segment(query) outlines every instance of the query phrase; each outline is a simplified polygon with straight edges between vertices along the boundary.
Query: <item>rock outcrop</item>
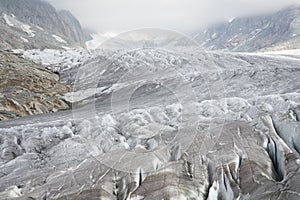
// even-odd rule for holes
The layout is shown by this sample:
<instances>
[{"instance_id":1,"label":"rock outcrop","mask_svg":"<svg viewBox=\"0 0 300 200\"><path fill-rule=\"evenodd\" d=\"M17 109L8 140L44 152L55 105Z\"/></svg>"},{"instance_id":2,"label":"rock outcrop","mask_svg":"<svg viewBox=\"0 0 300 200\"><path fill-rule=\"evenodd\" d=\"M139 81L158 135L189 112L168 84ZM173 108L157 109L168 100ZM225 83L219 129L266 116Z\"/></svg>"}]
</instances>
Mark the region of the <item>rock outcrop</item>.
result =
<instances>
[{"instance_id":1,"label":"rock outcrop","mask_svg":"<svg viewBox=\"0 0 300 200\"><path fill-rule=\"evenodd\" d=\"M59 76L30 61L28 61L18 56L6 51L0 51L0 120L6 119L10 119L29 115L46 113L51 112L55 112L59 110L69 109L69 104L58 95L69 92L70 87L59 82Z\"/></svg>"}]
</instances>

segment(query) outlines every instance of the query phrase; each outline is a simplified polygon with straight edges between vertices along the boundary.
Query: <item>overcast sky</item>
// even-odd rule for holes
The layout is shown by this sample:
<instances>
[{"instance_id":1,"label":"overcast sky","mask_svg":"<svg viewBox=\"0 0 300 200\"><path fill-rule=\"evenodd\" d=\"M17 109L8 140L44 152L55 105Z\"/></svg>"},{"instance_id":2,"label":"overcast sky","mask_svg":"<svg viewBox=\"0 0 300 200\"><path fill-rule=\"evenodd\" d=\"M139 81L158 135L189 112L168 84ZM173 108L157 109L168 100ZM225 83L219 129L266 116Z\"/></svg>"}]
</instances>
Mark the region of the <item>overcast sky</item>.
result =
<instances>
[{"instance_id":1,"label":"overcast sky","mask_svg":"<svg viewBox=\"0 0 300 200\"><path fill-rule=\"evenodd\" d=\"M79 20L83 26L98 32L107 33L117 33L145 27L165 28L175 30L182 32L189 32L199 30L200 27L221 20L227 20L236 16L249 15L260 13L272 12L293 3L299 2L300 0L83 0L46 0L59 9L65 9L71 11Z\"/></svg>"}]
</instances>

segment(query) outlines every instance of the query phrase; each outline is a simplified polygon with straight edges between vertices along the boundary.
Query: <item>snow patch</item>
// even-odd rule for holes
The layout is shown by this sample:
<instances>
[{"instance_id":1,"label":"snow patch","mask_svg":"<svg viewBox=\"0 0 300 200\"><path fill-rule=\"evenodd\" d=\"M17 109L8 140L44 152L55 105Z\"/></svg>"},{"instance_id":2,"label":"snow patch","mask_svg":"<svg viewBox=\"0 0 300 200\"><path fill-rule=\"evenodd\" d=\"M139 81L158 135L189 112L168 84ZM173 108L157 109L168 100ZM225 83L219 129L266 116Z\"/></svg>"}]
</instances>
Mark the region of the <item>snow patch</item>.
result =
<instances>
[{"instance_id":1,"label":"snow patch","mask_svg":"<svg viewBox=\"0 0 300 200\"><path fill-rule=\"evenodd\" d=\"M273 51L269 51L254 53L246 53L244 54L251 55L257 55L267 57L285 59L295 60L299 60L300 58L300 49L290 49L288 50L283 50Z\"/></svg>"},{"instance_id":2,"label":"snow patch","mask_svg":"<svg viewBox=\"0 0 300 200\"><path fill-rule=\"evenodd\" d=\"M35 33L34 35L35 31L31 30L31 26L24 24L22 26L21 24L21 29L29 35L30 37L34 37L35 35Z\"/></svg>"},{"instance_id":3,"label":"snow patch","mask_svg":"<svg viewBox=\"0 0 300 200\"><path fill-rule=\"evenodd\" d=\"M294 49L290 50L283 50L279 51L265 52L261 54L268 55L293 55L300 56L300 49Z\"/></svg>"},{"instance_id":4,"label":"snow patch","mask_svg":"<svg viewBox=\"0 0 300 200\"><path fill-rule=\"evenodd\" d=\"M235 17L231 18L227 21L230 23L232 23L234 21Z\"/></svg>"},{"instance_id":5,"label":"snow patch","mask_svg":"<svg viewBox=\"0 0 300 200\"><path fill-rule=\"evenodd\" d=\"M57 40L57 41L61 43L66 43L64 44L68 43L62 38L54 34L53 33L52 37Z\"/></svg>"},{"instance_id":6,"label":"snow patch","mask_svg":"<svg viewBox=\"0 0 300 200\"><path fill-rule=\"evenodd\" d=\"M94 95L99 94L106 89L106 87L102 87L100 88L91 88L83 90L75 91L77 92L72 92L64 94L63 98L67 101L73 103L81 101L89 97L92 97Z\"/></svg>"},{"instance_id":7,"label":"snow patch","mask_svg":"<svg viewBox=\"0 0 300 200\"><path fill-rule=\"evenodd\" d=\"M30 42L25 38L23 37L19 37L26 43Z\"/></svg>"},{"instance_id":8,"label":"snow patch","mask_svg":"<svg viewBox=\"0 0 300 200\"><path fill-rule=\"evenodd\" d=\"M144 196L137 195L136 197L132 197L128 200L143 200L144 198Z\"/></svg>"},{"instance_id":9,"label":"snow patch","mask_svg":"<svg viewBox=\"0 0 300 200\"><path fill-rule=\"evenodd\" d=\"M217 37L217 33L214 33L211 37L212 39L216 39Z\"/></svg>"},{"instance_id":10,"label":"snow patch","mask_svg":"<svg viewBox=\"0 0 300 200\"><path fill-rule=\"evenodd\" d=\"M6 15L8 14L3 14L3 18L8 25L10 26L14 26L14 25L10 20L10 16Z\"/></svg>"},{"instance_id":11,"label":"snow patch","mask_svg":"<svg viewBox=\"0 0 300 200\"><path fill-rule=\"evenodd\" d=\"M17 198L22 196L22 189L21 189L16 186L12 186L6 191L9 193L9 197L13 198Z\"/></svg>"},{"instance_id":12,"label":"snow patch","mask_svg":"<svg viewBox=\"0 0 300 200\"><path fill-rule=\"evenodd\" d=\"M25 24L21 22L13 15L2 14L2 17L6 23L7 24L10 26L19 28L28 34L30 37L34 37L35 35L35 31L31 30L32 27L27 24Z\"/></svg>"}]
</instances>

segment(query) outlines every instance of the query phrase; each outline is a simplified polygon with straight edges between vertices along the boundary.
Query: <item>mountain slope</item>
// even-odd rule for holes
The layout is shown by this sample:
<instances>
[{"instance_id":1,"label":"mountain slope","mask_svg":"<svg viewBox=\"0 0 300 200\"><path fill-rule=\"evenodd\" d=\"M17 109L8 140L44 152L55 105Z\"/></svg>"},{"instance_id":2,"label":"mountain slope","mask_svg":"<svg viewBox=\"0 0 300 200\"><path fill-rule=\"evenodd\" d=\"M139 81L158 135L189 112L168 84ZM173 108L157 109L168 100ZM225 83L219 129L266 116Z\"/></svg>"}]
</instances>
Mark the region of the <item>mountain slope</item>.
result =
<instances>
[{"instance_id":1,"label":"mountain slope","mask_svg":"<svg viewBox=\"0 0 300 200\"><path fill-rule=\"evenodd\" d=\"M16 55L14 55L9 52L0 50L0 120L7 119L11 119L24 116L52 112L69 108L69 104L59 96L69 91L71 89L67 85L60 83L58 75L51 72L32 62L26 60Z\"/></svg>"},{"instance_id":2,"label":"mountain slope","mask_svg":"<svg viewBox=\"0 0 300 200\"><path fill-rule=\"evenodd\" d=\"M0 27L1 35L0 33L1 46L2 49L17 48L55 48L64 46L69 47L77 47L81 46L84 47L84 37L85 37L80 24L76 18L72 16L72 14L67 11L57 11L53 6L46 2L38 0L0 0Z\"/></svg>"},{"instance_id":3,"label":"mountain slope","mask_svg":"<svg viewBox=\"0 0 300 200\"><path fill-rule=\"evenodd\" d=\"M225 22L211 27L197 35L196 39L204 48L212 50L223 50L236 51L249 52L271 50L293 49L300 48L300 5L295 5L283 9L275 13L264 15L249 17L236 18L229 22Z\"/></svg>"}]
</instances>

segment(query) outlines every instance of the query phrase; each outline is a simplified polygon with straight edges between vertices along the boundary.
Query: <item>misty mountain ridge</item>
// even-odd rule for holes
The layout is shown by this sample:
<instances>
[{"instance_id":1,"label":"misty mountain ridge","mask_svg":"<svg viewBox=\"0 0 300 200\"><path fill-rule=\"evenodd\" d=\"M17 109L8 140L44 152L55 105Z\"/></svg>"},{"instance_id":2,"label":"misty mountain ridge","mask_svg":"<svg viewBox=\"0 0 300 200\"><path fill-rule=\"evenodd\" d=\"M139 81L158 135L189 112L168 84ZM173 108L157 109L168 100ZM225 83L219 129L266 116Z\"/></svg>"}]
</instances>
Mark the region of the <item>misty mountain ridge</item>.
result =
<instances>
[{"instance_id":1,"label":"misty mountain ridge","mask_svg":"<svg viewBox=\"0 0 300 200\"><path fill-rule=\"evenodd\" d=\"M52 48L73 47L71 48L80 47L85 47L86 36L78 20L68 11L62 10L63 11L58 11L51 5L47 2L36 0L0 0L0 39L1 43L0 47L3 49L19 48L26 49L41 48L39 49L48 48Z\"/></svg>"},{"instance_id":2,"label":"misty mountain ridge","mask_svg":"<svg viewBox=\"0 0 300 200\"><path fill-rule=\"evenodd\" d=\"M68 11L58 11L48 2L37 0L0 0L0 40L2 49L35 49L80 48L85 47L92 49L101 47L102 42L110 38L105 35L97 34L92 37L87 31L83 30L78 20ZM210 50L220 50L240 52L271 51L275 50L296 49L300 48L300 6L298 4L283 9L274 13L247 17L238 17L229 21L212 25L208 29L203 30L194 37L203 49ZM136 35L132 38L114 38L117 48L124 46L126 47L126 41L137 43L141 43L141 46L164 46L171 47L184 46L184 43L181 44L178 39L171 36L143 38L143 35L139 36ZM174 43L174 40L178 41Z\"/></svg>"},{"instance_id":3,"label":"misty mountain ridge","mask_svg":"<svg viewBox=\"0 0 300 200\"><path fill-rule=\"evenodd\" d=\"M269 51L277 50L296 49L300 49L300 4L296 4L285 8L274 13L247 17L238 17L232 20L225 22L216 24L201 32L196 35L195 38L203 48L210 50L220 50L242 52Z\"/></svg>"},{"instance_id":4,"label":"misty mountain ridge","mask_svg":"<svg viewBox=\"0 0 300 200\"><path fill-rule=\"evenodd\" d=\"M196 34L189 34L205 50L219 50L239 52L273 51L293 49L300 49L300 4L296 4L272 13L243 17L238 17L228 21L214 24ZM171 33L167 35L156 34L159 36L153 37L152 35L150 28L148 33L145 31L128 38L122 38L122 33L116 37L113 37L108 34L94 34L93 39L85 43L88 49L100 48L107 48L104 41L109 40L116 45L116 48L122 48L122 44L126 49L127 45L126 42L138 44L141 46L149 46L170 47L185 46L186 44L179 42L178 38L174 38Z\"/></svg>"}]
</instances>

